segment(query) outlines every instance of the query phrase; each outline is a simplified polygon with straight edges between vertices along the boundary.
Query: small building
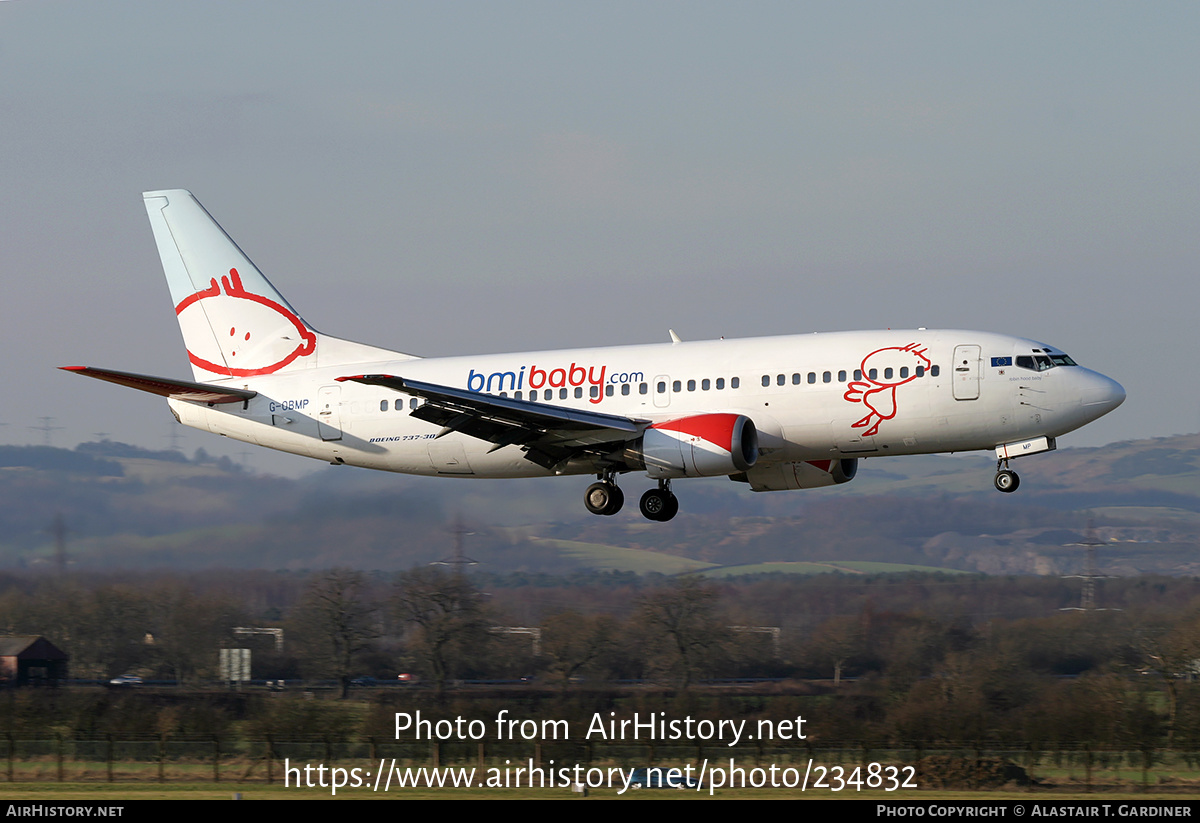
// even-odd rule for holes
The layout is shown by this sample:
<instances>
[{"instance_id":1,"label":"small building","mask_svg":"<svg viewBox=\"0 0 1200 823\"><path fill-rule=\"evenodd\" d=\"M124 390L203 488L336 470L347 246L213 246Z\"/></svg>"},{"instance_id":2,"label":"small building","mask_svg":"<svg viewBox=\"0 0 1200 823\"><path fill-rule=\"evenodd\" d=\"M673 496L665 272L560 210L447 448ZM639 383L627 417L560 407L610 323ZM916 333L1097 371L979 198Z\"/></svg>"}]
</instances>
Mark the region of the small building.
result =
<instances>
[{"instance_id":1,"label":"small building","mask_svg":"<svg viewBox=\"0 0 1200 823\"><path fill-rule=\"evenodd\" d=\"M68 656L42 636L0 636L0 686L55 685L67 679Z\"/></svg>"}]
</instances>

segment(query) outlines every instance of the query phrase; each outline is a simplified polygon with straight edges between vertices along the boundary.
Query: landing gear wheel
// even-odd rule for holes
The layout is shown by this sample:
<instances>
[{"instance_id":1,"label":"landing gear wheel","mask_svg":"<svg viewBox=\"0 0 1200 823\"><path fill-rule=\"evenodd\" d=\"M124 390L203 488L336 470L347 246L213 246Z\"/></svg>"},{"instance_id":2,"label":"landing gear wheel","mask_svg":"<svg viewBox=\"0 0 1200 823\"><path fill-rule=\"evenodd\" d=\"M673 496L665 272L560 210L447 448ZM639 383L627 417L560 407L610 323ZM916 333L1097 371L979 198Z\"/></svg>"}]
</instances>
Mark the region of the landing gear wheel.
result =
<instances>
[{"instance_id":1,"label":"landing gear wheel","mask_svg":"<svg viewBox=\"0 0 1200 823\"><path fill-rule=\"evenodd\" d=\"M612 498L609 505L602 514L609 516L617 514L622 509L624 502L624 495L621 489L614 484L610 484L612 491Z\"/></svg>"},{"instance_id":2,"label":"landing gear wheel","mask_svg":"<svg viewBox=\"0 0 1200 823\"><path fill-rule=\"evenodd\" d=\"M1013 471L1006 469L997 472L994 481L995 488L999 491L1005 493L1011 493L1016 491L1019 486L1019 476Z\"/></svg>"},{"instance_id":3,"label":"landing gear wheel","mask_svg":"<svg viewBox=\"0 0 1200 823\"><path fill-rule=\"evenodd\" d=\"M667 509L660 515L659 522L667 522L674 518L678 512L679 508L678 498L673 494L669 494Z\"/></svg>"},{"instance_id":4,"label":"landing gear wheel","mask_svg":"<svg viewBox=\"0 0 1200 823\"><path fill-rule=\"evenodd\" d=\"M679 505L677 497L670 492L662 489L651 489L644 493L639 504L639 508L643 516L652 521L663 522L669 521L677 514Z\"/></svg>"},{"instance_id":5,"label":"landing gear wheel","mask_svg":"<svg viewBox=\"0 0 1200 823\"><path fill-rule=\"evenodd\" d=\"M598 482L589 486L585 493L585 506L592 513L598 515L614 515L622 508L624 501L624 496L620 489L613 484L605 482Z\"/></svg>"}]
</instances>

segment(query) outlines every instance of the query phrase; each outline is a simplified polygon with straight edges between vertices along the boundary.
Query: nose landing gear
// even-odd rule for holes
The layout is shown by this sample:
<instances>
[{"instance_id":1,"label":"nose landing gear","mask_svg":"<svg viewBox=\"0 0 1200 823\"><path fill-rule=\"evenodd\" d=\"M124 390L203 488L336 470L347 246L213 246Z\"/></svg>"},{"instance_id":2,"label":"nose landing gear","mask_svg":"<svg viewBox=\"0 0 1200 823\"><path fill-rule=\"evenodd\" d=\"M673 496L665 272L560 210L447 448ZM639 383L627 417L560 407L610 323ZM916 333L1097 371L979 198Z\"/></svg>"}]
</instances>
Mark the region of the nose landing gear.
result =
<instances>
[{"instance_id":1,"label":"nose landing gear","mask_svg":"<svg viewBox=\"0 0 1200 823\"><path fill-rule=\"evenodd\" d=\"M1004 493L1010 493L1014 492L1018 489L1020 481L1019 476L1013 471L1007 468L1008 460L999 460L997 466L997 472L994 479L994 485L997 490Z\"/></svg>"}]
</instances>

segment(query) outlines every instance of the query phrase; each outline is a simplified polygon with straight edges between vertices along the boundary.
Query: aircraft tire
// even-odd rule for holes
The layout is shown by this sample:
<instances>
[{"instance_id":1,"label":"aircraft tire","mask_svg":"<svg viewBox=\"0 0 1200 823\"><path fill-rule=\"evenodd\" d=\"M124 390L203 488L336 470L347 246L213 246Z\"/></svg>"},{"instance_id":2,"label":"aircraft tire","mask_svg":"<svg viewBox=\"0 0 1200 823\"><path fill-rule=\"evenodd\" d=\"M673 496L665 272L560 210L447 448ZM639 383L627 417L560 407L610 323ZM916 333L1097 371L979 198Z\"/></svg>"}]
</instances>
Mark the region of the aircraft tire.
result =
<instances>
[{"instance_id":1,"label":"aircraft tire","mask_svg":"<svg viewBox=\"0 0 1200 823\"><path fill-rule=\"evenodd\" d=\"M607 483L597 482L589 486L585 492L585 505L589 512L598 515L604 515L613 498L611 492L614 487Z\"/></svg>"},{"instance_id":2,"label":"aircraft tire","mask_svg":"<svg viewBox=\"0 0 1200 823\"><path fill-rule=\"evenodd\" d=\"M669 494L668 499L668 505L666 510L659 517L659 522L666 522L674 518L678 512L679 508L678 498L673 494Z\"/></svg>"},{"instance_id":3,"label":"aircraft tire","mask_svg":"<svg viewBox=\"0 0 1200 823\"><path fill-rule=\"evenodd\" d=\"M639 503L639 510L644 517L653 521L659 521L662 514L668 509L668 495L658 489L650 489L643 494Z\"/></svg>"},{"instance_id":4,"label":"aircraft tire","mask_svg":"<svg viewBox=\"0 0 1200 823\"><path fill-rule=\"evenodd\" d=\"M639 504L639 508L643 516L650 520L658 522L666 522L673 518L678 511L679 506L677 497L668 491L664 491L660 489L652 489L644 493Z\"/></svg>"},{"instance_id":5,"label":"aircraft tire","mask_svg":"<svg viewBox=\"0 0 1200 823\"><path fill-rule=\"evenodd\" d=\"M621 510L624 502L624 496L620 489L613 484L605 482L597 482L589 486L585 492L585 506L592 514L612 516Z\"/></svg>"},{"instance_id":6,"label":"aircraft tire","mask_svg":"<svg viewBox=\"0 0 1200 823\"><path fill-rule=\"evenodd\" d=\"M602 513L607 516L615 515L622 509L624 502L624 495L620 488L613 484L608 484L611 489L611 498L609 504Z\"/></svg>"},{"instance_id":7,"label":"aircraft tire","mask_svg":"<svg viewBox=\"0 0 1200 823\"><path fill-rule=\"evenodd\" d=\"M999 491L1005 493L1011 493L1016 491L1019 486L1019 477L1014 471L1008 470L1003 470L996 473L994 480L995 488Z\"/></svg>"}]
</instances>

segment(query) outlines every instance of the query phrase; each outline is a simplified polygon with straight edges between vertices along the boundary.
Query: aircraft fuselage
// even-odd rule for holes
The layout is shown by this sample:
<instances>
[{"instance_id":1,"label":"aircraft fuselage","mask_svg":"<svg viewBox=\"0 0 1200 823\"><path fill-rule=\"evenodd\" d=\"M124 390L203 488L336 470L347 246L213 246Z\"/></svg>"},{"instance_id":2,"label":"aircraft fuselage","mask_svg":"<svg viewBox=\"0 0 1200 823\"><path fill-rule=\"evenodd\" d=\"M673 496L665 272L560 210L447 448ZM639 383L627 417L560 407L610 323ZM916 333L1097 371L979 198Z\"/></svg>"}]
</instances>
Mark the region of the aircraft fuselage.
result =
<instances>
[{"instance_id":1,"label":"aircraft fuselage","mask_svg":"<svg viewBox=\"0 0 1200 823\"><path fill-rule=\"evenodd\" d=\"M1016 367L1017 358L1058 351L1032 340L983 332L918 330L848 332L363 363L354 367L496 396L506 396L553 405L657 421L718 412L742 413L754 421L759 433L760 464L974 450L1068 433L1114 408L1125 395L1115 381L1080 366L1060 366L1039 370ZM409 416L418 398L373 386L336 381L348 371L344 366L228 382L259 392L245 405L208 406L176 400L169 401L182 423L271 448L333 462L411 474L474 477L519 477L595 473L597 467L583 459L552 470L527 461L518 445L494 450L491 443L458 433L436 437L441 427ZM860 399L846 400L851 383L867 383ZM902 350L915 343L930 365Z\"/></svg>"}]
</instances>

